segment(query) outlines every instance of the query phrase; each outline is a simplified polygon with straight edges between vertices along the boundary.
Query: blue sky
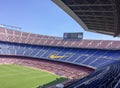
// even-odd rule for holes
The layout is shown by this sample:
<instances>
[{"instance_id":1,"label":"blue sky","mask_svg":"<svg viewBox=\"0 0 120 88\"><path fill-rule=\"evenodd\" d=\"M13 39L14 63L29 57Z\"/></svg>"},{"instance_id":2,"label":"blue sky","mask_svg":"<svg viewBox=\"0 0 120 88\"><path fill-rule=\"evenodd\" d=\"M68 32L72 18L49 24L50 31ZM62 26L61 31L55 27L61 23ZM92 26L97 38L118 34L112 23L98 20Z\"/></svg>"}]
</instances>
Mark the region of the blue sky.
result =
<instances>
[{"instance_id":1,"label":"blue sky","mask_svg":"<svg viewBox=\"0 0 120 88\"><path fill-rule=\"evenodd\" d=\"M64 32L83 32L84 34L84 39L94 39L115 40L120 40L120 38L116 38L109 36L98 34L97 33L85 32L80 26L77 22L76 22L68 15L61 9L50 0L0 0L0 24L4 24L14 26L21 27L22 29L22 31L33 33L41 34L46 35L57 36L62 37Z\"/></svg>"}]
</instances>

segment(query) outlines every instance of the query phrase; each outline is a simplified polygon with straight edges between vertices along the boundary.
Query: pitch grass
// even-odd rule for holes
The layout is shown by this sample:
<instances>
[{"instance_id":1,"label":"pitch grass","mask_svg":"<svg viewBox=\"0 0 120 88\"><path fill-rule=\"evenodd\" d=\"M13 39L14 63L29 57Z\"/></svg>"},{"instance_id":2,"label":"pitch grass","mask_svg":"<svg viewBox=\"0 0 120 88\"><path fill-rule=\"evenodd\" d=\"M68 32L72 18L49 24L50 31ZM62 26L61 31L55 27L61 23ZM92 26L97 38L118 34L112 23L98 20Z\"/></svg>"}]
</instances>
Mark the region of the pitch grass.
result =
<instances>
[{"instance_id":1,"label":"pitch grass","mask_svg":"<svg viewBox=\"0 0 120 88\"><path fill-rule=\"evenodd\" d=\"M48 72L42 71L35 69L34 69L27 67L15 65L0 65L0 88L37 88L38 86L47 84L47 86L48 86L52 85L56 83L56 78L60 80L57 81L61 82L66 80L66 79L56 75Z\"/></svg>"}]
</instances>

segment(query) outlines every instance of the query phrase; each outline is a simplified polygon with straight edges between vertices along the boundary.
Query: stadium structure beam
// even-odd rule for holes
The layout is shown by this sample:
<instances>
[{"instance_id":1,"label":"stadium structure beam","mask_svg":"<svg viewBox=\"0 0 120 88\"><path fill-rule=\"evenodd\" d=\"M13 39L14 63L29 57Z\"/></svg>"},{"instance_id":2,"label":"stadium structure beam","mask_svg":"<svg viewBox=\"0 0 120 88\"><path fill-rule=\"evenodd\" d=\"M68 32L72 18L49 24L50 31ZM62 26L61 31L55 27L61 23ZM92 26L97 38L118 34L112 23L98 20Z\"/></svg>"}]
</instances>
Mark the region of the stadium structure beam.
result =
<instances>
[{"instance_id":1,"label":"stadium structure beam","mask_svg":"<svg viewBox=\"0 0 120 88\"><path fill-rule=\"evenodd\" d=\"M113 16L109 16L101 15L79 15L77 16L84 17L99 17L97 18L101 17L108 18L113 18Z\"/></svg>"},{"instance_id":2,"label":"stadium structure beam","mask_svg":"<svg viewBox=\"0 0 120 88\"><path fill-rule=\"evenodd\" d=\"M93 25L97 23L98 24L114 24L114 22L107 22L107 23L102 21L96 20L97 21L93 21L89 20L91 21L85 20L84 23L93 23Z\"/></svg>"},{"instance_id":3,"label":"stadium structure beam","mask_svg":"<svg viewBox=\"0 0 120 88\"><path fill-rule=\"evenodd\" d=\"M90 29L94 29L94 31L98 31L96 30L101 31L106 31L110 29L113 31L105 32L107 33L114 32L112 29L113 28L105 28L107 29L103 28L97 28L92 26L88 28ZM113 33L113 34L114 34L115 33Z\"/></svg>"},{"instance_id":4,"label":"stadium structure beam","mask_svg":"<svg viewBox=\"0 0 120 88\"><path fill-rule=\"evenodd\" d=\"M70 5L67 6L71 7L78 7L89 6L87 7L94 6L101 6L99 7L104 6L113 6L113 4L74 4Z\"/></svg>"},{"instance_id":5,"label":"stadium structure beam","mask_svg":"<svg viewBox=\"0 0 120 88\"><path fill-rule=\"evenodd\" d=\"M92 25L94 24L97 25L103 25L114 26L114 24L110 23L107 24L103 23L91 22L85 22L88 26L88 24Z\"/></svg>"},{"instance_id":6,"label":"stadium structure beam","mask_svg":"<svg viewBox=\"0 0 120 88\"><path fill-rule=\"evenodd\" d=\"M112 32L105 31L105 32L101 30L94 30L96 33L106 34L110 33L108 34L113 35L115 34ZM98 32L96 32L96 31L97 31ZM104 32L105 33L103 33L103 32Z\"/></svg>"},{"instance_id":7,"label":"stadium structure beam","mask_svg":"<svg viewBox=\"0 0 120 88\"><path fill-rule=\"evenodd\" d=\"M114 23L116 23L114 27L115 30L114 33L115 31L114 36L115 38L118 34L118 27L117 29L118 25L118 14L116 9L116 7L117 9L116 4L114 4L113 8L114 10ZM115 3L115 1L116 0L113 0L113 3Z\"/></svg>"},{"instance_id":8,"label":"stadium structure beam","mask_svg":"<svg viewBox=\"0 0 120 88\"><path fill-rule=\"evenodd\" d=\"M114 28L113 26L113 28L109 27L103 27L91 25L90 27L89 25L89 28L99 29L106 30L110 29L112 30L110 31L114 31L111 29L115 29ZM97 27L98 27L99 28L97 28Z\"/></svg>"},{"instance_id":9,"label":"stadium structure beam","mask_svg":"<svg viewBox=\"0 0 120 88\"><path fill-rule=\"evenodd\" d=\"M112 20L100 19L94 19L86 18L88 19L83 19L83 21L88 21L86 20L91 21L96 21L109 22L114 22Z\"/></svg>"},{"instance_id":10,"label":"stadium structure beam","mask_svg":"<svg viewBox=\"0 0 120 88\"><path fill-rule=\"evenodd\" d=\"M102 26L105 27L110 27L111 28L115 26L111 25L101 24L96 24L94 25L90 23L88 23L87 26L92 27L90 26L94 26L97 27L95 26L102 27Z\"/></svg>"},{"instance_id":11,"label":"stadium structure beam","mask_svg":"<svg viewBox=\"0 0 120 88\"><path fill-rule=\"evenodd\" d=\"M72 10L75 12L93 12L91 13L96 12L105 12L108 13L106 12L113 13L113 11L105 10Z\"/></svg>"}]
</instances>

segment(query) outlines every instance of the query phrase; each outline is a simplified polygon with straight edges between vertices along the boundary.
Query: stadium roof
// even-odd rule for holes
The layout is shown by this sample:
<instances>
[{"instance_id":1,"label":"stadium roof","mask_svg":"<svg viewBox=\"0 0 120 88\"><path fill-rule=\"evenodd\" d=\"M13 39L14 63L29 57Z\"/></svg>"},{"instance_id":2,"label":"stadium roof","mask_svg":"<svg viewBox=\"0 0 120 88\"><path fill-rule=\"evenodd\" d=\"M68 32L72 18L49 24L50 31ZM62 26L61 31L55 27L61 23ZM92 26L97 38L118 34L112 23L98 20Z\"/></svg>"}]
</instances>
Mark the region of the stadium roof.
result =
<instances>
[{"instance_id":1,"label":"stadium roof","mask_svg":"<svg viewBox=\"0 0 120 88\"><path fill-rule=\"evenodd\" d=\"M94 32L110 35L115 36L113 37L120 36L120 0L53 0L53 2L54 2L59 6L66 12L81 25L84 29L84 30Z\"/></svg>"}]
</instances>

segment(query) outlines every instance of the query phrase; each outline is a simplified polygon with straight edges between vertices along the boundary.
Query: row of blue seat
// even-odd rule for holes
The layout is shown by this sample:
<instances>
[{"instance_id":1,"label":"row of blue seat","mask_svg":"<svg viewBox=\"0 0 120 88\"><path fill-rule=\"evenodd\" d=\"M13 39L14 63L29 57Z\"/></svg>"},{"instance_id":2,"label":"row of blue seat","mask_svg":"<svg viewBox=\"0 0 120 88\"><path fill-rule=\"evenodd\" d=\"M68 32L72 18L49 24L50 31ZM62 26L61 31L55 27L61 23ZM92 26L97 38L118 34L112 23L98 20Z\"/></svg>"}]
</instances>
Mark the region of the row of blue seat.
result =
<instances>
[{"instance_id":1,"label":"row of blue seat","mask_svg":"<svg viewBox=\"0 0 120 88\"><path fill-rule=\"evenodd\" d=\"M94 70L96 71L92 73L88 76L84 78L78 80L70 84L65 86L64 88L120 88L120 73L119 75L120 71L120 61L118 62L116 62L104 67L100 68L96 70Z\"/></svg>"},{"instance_id":2,"label":"row of blue seat","mask_svg":"<svg viewBox=\"0 0 120 88\"><path fill-rule=\"evenodd\" d=\"M100 67L107 64L111 63L115 61L118 61L120 57L120 50L106 50L90 49L73 48L58 47L44 46L33 45L23 44L14 43L4 42L0 42L0 54L3 55L14 55L34 57L38 58L51 59L50 56L51 55L64 56L61 58L55 58L51 60L55 60L60 61L71 63L72 63L80 65L95 67L95 68Z\"/></svg>"}]
</instances>

